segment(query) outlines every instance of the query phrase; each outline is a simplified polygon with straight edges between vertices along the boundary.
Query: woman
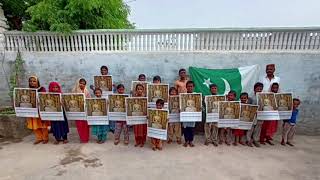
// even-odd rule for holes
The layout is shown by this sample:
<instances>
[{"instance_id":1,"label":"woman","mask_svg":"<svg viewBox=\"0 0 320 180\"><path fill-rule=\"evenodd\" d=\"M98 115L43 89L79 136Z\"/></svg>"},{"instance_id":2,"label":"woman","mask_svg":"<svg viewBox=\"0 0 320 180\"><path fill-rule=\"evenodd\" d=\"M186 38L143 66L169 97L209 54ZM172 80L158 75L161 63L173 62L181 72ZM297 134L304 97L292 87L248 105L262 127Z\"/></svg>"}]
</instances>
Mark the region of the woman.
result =
<instances>
[{"instance_id":1,"label":"woman","mask_svg":"<svg viewBox=\"0 0 320 180\"><path fill-rule=\"evenodd\" d=\"M67 136L68 132L69 134L69 129L68 122L66 118L66 116L64 121L51 121L51 128L54 136L56 140L54 143L55 144L59 144L59 142L63 142L63 144L64 144L68 143ZM49 92L58 93L62 93L61 87L59 83L55 82L51 82L49 85Z\"/></svg>"},{"instance_id":2,"label":"woman","mask_svg":"<svg viewBox=\"0 0 320 180\"><path fill-rule=\"evenodd\" d=\"M34 143L34 145L41 143L46 144L48 143L48 126L50 126L50 122L48 121L42 121L41 118L37 118L31 117L33 118L27 118L27 128L33 130L34 134L35 134L36 140ZM46 90L45 88L40 86L40 83L37 77L35 76L30 76L28 82L29 80L29 88L34 88L38 90L38 92L46 92Z\"/></svg>"},{"instance_id":3,"label":"woman","mask_svg":"<svg viewBox=\"0 0 320 180\"><path fill-rule=\"evenodd\" d=\"M80 139L81 143L86 143L89 141L89 137L90 131L88 124L86 120L77 120L75 121L78 132ZM90 98L90 96L89 92L86 87L86 81L83 77L76 82L76 83L72 91L74 93L84 93L84 94L86 98Z\"/></svg>"}]
</instances>

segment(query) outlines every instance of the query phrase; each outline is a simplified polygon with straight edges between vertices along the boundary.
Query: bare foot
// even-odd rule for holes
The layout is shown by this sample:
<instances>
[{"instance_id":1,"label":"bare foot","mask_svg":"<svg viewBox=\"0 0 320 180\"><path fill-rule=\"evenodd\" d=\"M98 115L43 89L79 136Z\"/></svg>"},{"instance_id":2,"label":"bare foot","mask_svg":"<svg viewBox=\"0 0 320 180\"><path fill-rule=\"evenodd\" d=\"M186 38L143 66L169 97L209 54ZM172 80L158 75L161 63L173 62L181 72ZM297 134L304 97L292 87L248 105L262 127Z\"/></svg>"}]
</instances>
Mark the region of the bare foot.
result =
<instances>
[{"instance_id":1,"label":"bare foot","mask_svg":"<svg viewBox=\"0 0 320 180\"><path fill-rule=\"evenodd\" d=\"M119 141L115 141L114 144L114 145L118 145L119 143Z\"/></svg>"},{"instance_id":2,"label":"bare foot","mask_svg":"<svg viewBox=\"0 0 320 180\"><path fill-rule=\"evenodd\" d=\"M63 144L67 144L69 141L67 140L63 140Z\"/></svg>"},{"instance_id":3,"label":"bare foot","mask_svg":"<svg viewBox=\"0 0 320 180\"><path fill-rule=\"evenodd\" d=\"M244 146L247 145L241 141L238 143Z\"/></svg>"},{"instance_id":4,"label":"bare foot","mask_svg":"<svg viewBox=\"0 0 320 180\"><path fill-rule=\"evenodd\" d=\"M177 144L182 144L181 140L177 140Z\"/></svg>"},{"instance_id":5,"label":"bare foot","mask_svg":"<svg viewBox=\"0 0 320 180\"><path fill-rule=\"evenodd\" d=\"M38 140L33 143L34 145L38 144L42 142L42 140Z\"/></svg>"},{"instance_id":6,"label":"bare foot","mask_svg":"<svg viewBox=\"0 0 320 180\"><path fill-rule=\"evenodd\" d=\"M52 144L58 145L59 143L59 141L56 141Z\"/></svg>"},{"instance_id":7,"label":"bare foot","mask_svg":"<svg viewBox=\"0 0 320 180\"><path fill-rule=\"evenodd\" d=\"M170 139L166 142L169 144L173 143L172 142L172 140Z\"/></svg>"},{"instance_id":8,"label":"bare foot","mask_svg":"<svg viewBox=\"0 0 320 180\"><path fill-rule=\"evenodd\" d=\"M189 142L190 147L194 147L195 145L191 142Z\"/></svg>"},{"instance_id":9,"label":"bare foot","mask_svg":"<svg viewBox=\"0 0 320 180\"><path fill-rule=\"evenodd\" d=\"M124 145L128 145L130 143L128 141L124 141Z\"/></svg>"},{"instance_id":10,"label":"bare foot","mask_svg":"<svg viewBox=\"0 0 320 180\"><path fill-rule=\"evenodd\" d=\"M46 144L48 143L48 140L45 140L41 143Z\"/></svg>"},{"instance_id":11,"label":"bare foot","mask_svg":"<svg viewBox=\"0 0 320 180\"><path fill-rule=\"evenodd\" d=\"M188 145L188 143L186 142L182 145L185 147L189 146Z\"/></svg>"}]
</instances>

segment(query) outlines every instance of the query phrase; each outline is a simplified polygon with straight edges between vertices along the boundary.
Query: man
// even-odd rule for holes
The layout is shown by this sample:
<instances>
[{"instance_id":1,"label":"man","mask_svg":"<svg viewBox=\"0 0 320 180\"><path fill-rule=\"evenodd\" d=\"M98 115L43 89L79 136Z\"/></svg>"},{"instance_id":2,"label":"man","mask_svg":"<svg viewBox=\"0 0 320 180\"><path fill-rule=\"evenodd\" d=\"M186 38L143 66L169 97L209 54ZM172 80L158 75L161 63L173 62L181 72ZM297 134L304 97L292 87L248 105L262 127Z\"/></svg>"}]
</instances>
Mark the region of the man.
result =
<instances>
[{"instance_id":1,"label":"man","mask_svg":"<svg viewBox=\"0 0 320 180\"><path fill-rule=\"evenodd\" d=\"M263 92L271 92L271 85L276 82L276 83L280 84L280 77L274 75L275 69L275 64L270 64L266 65L266 76L262 77L260 81L258 81L263 83Z\"/></svg>"},{"instance_id":2,"label":"man","mask_svg":"<svg viewBox=\"0 0 320 180\"><path fill-rule=\"evenodd\" d=\"M175 88L178 90L178 94L182 93L186 93L187 92L186 85L187 81L188 83L188 79L186 74L186 70L184 69L180 69L179 72L179 80L176 80L175 84Z\"/></svg>"}]
</instances>

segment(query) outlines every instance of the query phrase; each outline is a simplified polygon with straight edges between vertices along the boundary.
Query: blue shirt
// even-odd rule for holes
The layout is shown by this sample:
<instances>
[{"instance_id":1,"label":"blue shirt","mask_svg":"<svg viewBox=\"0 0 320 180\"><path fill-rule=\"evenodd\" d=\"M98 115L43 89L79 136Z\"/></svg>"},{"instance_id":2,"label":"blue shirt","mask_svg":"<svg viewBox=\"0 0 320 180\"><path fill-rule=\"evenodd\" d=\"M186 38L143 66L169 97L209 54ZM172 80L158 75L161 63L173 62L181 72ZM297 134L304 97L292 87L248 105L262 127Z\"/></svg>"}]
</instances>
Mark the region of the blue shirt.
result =
<instances>
[{"instance_id":1,"label":"blue shirt","mask_svg":"<svg viewBox=\"0 0 320 180\"><path fill-rule=\"evenodd\" d=\"M292 111L292 115L290 119L289 118L289 123L292 124L296 124L296 122L298 115L299 111L300 110L296 109Z\"/></svg>"}]
</instances>

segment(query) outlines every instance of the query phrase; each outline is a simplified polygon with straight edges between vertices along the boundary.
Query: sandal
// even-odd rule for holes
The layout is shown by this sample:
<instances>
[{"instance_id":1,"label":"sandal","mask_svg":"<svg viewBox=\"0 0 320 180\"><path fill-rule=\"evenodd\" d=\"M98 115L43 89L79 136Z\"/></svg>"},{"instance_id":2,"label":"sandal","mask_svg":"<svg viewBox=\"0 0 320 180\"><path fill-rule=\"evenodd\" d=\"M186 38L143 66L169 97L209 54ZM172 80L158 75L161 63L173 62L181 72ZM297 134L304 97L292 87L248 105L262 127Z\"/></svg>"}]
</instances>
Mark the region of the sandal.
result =
<instances>
[{"instance_id":1,"label":"sandal","mask_svg":"<svg viewBox=\"0 0 320 180\"><path fill-rule=\"evenodd\" d=\"M275 144L273 143L269 140L267 140L266 143L268 143L268 144L273 146Z\"/></svg>"},{"instance_id":2,"label":"sandal","mask_svg":"<svg viewBox=\"0 0 320 180\"><path fill-rule=\"evenodd\" d=\"M285 143L288 144L290 146L295 146L291 143L289 142Z\"/></svg>"},{"instance_id":3,"label":"sandal","mask_svg":"<svg viewBox=\"0 0 320 180\"><path fill-rule=\"evenodd\" d=\"M156 147L152 147L152 150L155 151L156 151Z\"/></svg>"},{"instance_id":4,"label":"sandal","mask_svg":"<svg viewBox=\"0 0 320 180\"><path fill-rule=\"evenodd\" d=\"M189 146L188 145L188 143L186 142L182 145L185 147Z\"/></svg>"},{"instance_id":5,"label":"sandal","mask_svg":"<svg viewBox=\"0 0 320 180\"><path fill-rule=\"evenodd\" d=\"M48 143L48 140L45 140L41 143L46 144Z\"/></svg>"},{"instance_id":6,"label":"sandal","mask_svg":"<svg viewBox=\"0 0 320 180\"><path fill-rule=\"evenodd\" d=\"M128 141L124 141L124 145L128 145L130 143Z\"/></svg>"},{"instance_id":7,"label":"sandal","mask_svg":"<svg viewBox=\"0 0 320 180\"><path fill-rule=\"evenodd\" d=\"M44 140L38 140L33 143L35 145L40 143Z\"/></svg>"},{"instance_id":8,"label":"sandal","mask_svg":"<svg viewBox=\"0 0 320 180\"><path fill-rule=\"evenodd\" d=\"M119 141L115 141L114 144L114 145L118 145L119 143Z\"/></svg>"},{"instance_id":9,"label":"sandal","mask_svg":"<svg viewBox=\"0 0 320 180\"><path fill-rule=\"evenodd\" d=\"M59 141L56 141L52 144L58 145L59 143Z\"/></svg>"},{"instance_id":10,"label":"sandal","mask_svg":"<svg viewBox=\"0 0 320 180\"><path fill-rule=\"evenodd\" d=\"M67 140L63 140L63 144L67 144L69 141Z\"/></svg>"},{"instance_id":11,"label":"sandal","mask_svg":"<svg viewBox=\"0 0 320 180\"><path fill-rule=\"evenodd\" d=\"M190 147L194 147L195 145L191 142L189 142Z\"/></svg>"},{"instance_id":12,"label":"sandal","mask_svg":"<svg viewBox=\"0 0 320 180\"><path fill-rule=\"evenodd\" d=\"M172 142L172 140L170 139L166 142L169 144L173 143Z\"/></svg>"},{"instance_id":13,"label":"sandal","mask_svg":"<svg viewBox=\"0 0 320 180\"><path fill-rule=\"evenodd\" d=\"M181 140L177 140L177 144L182 144Z\"/></svg>"},{"instance_id":14,"label":"sandal","mask_svg":"<svg viewBox=\"0 0 320 180\"><path fill-rule=\"evenodd\" d=\"M219 145L215 142L213 142L213 145L216 147Z\"/></svg>"}]
</instances>

